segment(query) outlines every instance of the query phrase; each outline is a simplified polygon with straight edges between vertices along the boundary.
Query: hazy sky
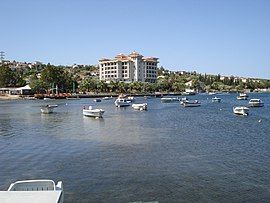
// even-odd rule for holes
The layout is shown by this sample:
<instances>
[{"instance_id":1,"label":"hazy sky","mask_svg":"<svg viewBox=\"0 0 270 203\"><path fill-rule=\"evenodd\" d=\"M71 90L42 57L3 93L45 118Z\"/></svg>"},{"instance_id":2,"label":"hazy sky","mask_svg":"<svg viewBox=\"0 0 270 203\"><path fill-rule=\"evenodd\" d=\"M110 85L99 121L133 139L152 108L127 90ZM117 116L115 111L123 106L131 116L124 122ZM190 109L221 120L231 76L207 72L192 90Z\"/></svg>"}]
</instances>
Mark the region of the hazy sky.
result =
<instances>
[{"instance_id":1,"label":"hazy sky","mask_svg":"<svg viewBox=\"0 0 270 203\"><path fill-rule=\"evenodd\" d=\"M0 50L6 51L6 59L31 62L36 60L46 63L69 65L74 64L97 64L100 57L113 57L119 53L127 54L134 50L145 56L155 56L160 58L160 65L171 70L194 70L201 73L211 73L215 74L270 78L270 0L150 0L10 0L0 0L1 16L0 41Z\"/></svg>"}]
</instances>

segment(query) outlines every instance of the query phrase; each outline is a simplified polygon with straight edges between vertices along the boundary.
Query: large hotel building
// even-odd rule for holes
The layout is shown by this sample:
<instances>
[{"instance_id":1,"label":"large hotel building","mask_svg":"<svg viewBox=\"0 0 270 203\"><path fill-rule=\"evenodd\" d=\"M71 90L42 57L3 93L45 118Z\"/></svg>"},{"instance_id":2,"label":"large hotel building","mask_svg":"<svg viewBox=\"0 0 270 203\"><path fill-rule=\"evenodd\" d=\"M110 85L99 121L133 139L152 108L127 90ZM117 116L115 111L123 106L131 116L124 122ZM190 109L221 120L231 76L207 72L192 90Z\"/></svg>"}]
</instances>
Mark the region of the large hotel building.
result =
<instances>
[{"instance_id":1,"label":"large hotel building","mask_svg":"<svg viewBox=\"0 0 270 203\"><path fill-rule=\"evenodd\" d=\"M121 54L117 55L114 59L103 58L99 60L99 66L100 80L111 81L127 81L132 82L134 81L149 82L153 83L156 82L157 76L157 70L158 58L152 57L144 57L137 52L133 52L128 55Z\"/></svg>"}]
</instances>

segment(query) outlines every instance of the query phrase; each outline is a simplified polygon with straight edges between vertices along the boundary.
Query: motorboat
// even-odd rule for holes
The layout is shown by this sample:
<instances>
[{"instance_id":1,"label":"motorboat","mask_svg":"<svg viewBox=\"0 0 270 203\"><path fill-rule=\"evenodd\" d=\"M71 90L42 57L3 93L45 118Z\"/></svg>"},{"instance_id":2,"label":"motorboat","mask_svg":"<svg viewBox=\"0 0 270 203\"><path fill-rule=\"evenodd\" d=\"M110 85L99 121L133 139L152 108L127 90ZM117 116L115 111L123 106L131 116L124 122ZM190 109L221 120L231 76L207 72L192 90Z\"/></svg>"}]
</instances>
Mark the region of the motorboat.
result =
<instances>
[{"instance_id":1,"label":"motorboat","mask_svg":"<svg viewBox=\"0 0 270 203\"><path fill-rule=\"evenodd\" d=\"M233 107L233 110L234 114L247 116L249 113L249 108L244 106L240 106L236 107Z\"/></svg>"},{"instance_id":2,"label":"motorboat","mask_svg":"<svg viewBox=\"0 0 270 203\"><path fill-rule=\"evenodd\" d=\"M42 106L41 109L41 113L48 114L53 113L54 108L58 107L58 105L44 105L46 106Z\"/></svg>"},{"instance_id":3,"label":"motorboat","mask_svg":"<svg viewBox=\"0 0 270 203\"><path fill-rule=\"evenodd\" d=\"M124 107L132 105L131 104L131 102L124 98L117 98L115 101L116 108L117 107Z\"/></svg>"},{"instance_id":4,"label":"motorboat","mask_svg":"<svg viewBox=\"0 0 270 203\"><path fill-rule=\"evenodd\" d=\"M191 101L188 100L184 102L181 104L185 107L198 107L202 104L197 100Z\"/></svg>"},{"instance_id":5,"label":"motorboat","mask_svg":"<svg viewBox=\"0 0 270 203\"><path fill-rule=\"evenodd\" d=\"M33 96L26 96L28 97L24 97L24 99L29 100L36 100L38 99Z\"/></svg>"},{"instance_id":6,"label":"motorboat","mask_svg":"<svg viewBox=\"0 0 270 203\"><path fill-rule=\"evenodd\" d=\"M188 101L188 98L187 97L184 97L180 99L180 102L181 106L184 102Z\"/></svg>"},{"instance_id":7,"label":"motorboat","mask_svg":"<svg viewBox=\"0 0 270 203\"><path fill-rule=\"evenodd\" d=\"M132 104L132 108L135 108L133 109L144 111L142 110L147 110L147 103L142 103L140 104Z\"/></svg>"},{"instance_id":8,"label":"motorboat","mask_svg":"<svg viewBox=\"0 0 270 203\"><path fill-rule=\"evenodd\" d=\"M264 105L264 103L259 99L250 99L249 104L250 107L263 107Z\"/></svg>"},{"instance_id":9,"label":"motorboat","mask_svg":"<svg viewBox=\"0 0 270 203\"><path fill-rule=\"evenodd\" d=\"M237 95L237 100L247 100L248 96L246 93L240 93L238 97Z\"/></svg>"},{"instance_id":10,"label":"motorboat","mask_svg":"<svg viewBox=\"0 0 270 203\"><path fill-rule=\"evenodd\" d=\"M209 95L216 95L216 92L208 92Z\"/></svg>"},{"instance_id":11,"label":"motorboat","mask_svg":"<svg viewBox=\"0 0 270 203\"><path fill-rule=\"evenodd\" d=\"M55 203L63 203L64 201L64 194L63 185L62 181L58 181L57 186L53 180L24 180L22 181L15 181L17 182L11 184L8 189L7 191L0 191L0 202L3 203L17 202L24 203L38 202Z\"/></svg>"},{"instance_id":12,"label":"motorboat","mask_svg":"<svg viewBox=\"0 0 270 203\"><path fill-rule=\"evenodd\" d=\"M97 98L93 100L95 101L93 102L101 102L101 99Z\"/></svg>"},{"instance_id":13,"label":"motorboat","mask_svg":"<svg viewBox=\"0 0 270 203\"><path fill-rule=\"evenodd\" d=\"M134 102L135 100L136 99L132 96L128 96L127 99L127 101Z\"/></svg>"},{"instance_id":14,"label":"motorboat","mask_svg":"<svg viewBox=\"0 0 270 203\"><path fill-rule=\"evenodd\" d=\"M221 102L221 98L214 96L216 97L212 98L212 102L217 102L217 103Z\"/></svg>"},{"instance_id":15,"label":"motorboat","mask_svg":"<svg viewBox=\"0 0 270 203\"><path fill-rule=\"evenodd\" d=\"M105 96L107 97L103 97L103 100L109 100L113 99L112 95L111 97Z\"/></svg>"},{"instance_id":16,"label":"motorboat","mask_svg":"<svg viewBox=\"0 0 270 203\"><path fill-rule=\"evenodd\" d=\"M87 110L84 106L83 113L84 116L92 117L101 118L103 115L105 111L102 109L93 109L92 106L89 106Z\"/></svg>"},{"instance_id":17,"label":"motorboat","mask_svg":"<svg viewBox=\"0 0 270 203\"><path fill-rule=\"evenodd\" d=\"M56 100L54 98L46 97L44 97L43 100Z\"/></svg>"},{"instance_id":18,"label":"motorboat","mask_svg":"<svg viewBox=\"0 0 270 203\"><path fill-rule=\"evenodd\" d=\"M175 102L179 102L179 98L177 97L163 97L162 99L161 97L161 102L164 103L170 103Z\"/></svg>"}]
</instances>

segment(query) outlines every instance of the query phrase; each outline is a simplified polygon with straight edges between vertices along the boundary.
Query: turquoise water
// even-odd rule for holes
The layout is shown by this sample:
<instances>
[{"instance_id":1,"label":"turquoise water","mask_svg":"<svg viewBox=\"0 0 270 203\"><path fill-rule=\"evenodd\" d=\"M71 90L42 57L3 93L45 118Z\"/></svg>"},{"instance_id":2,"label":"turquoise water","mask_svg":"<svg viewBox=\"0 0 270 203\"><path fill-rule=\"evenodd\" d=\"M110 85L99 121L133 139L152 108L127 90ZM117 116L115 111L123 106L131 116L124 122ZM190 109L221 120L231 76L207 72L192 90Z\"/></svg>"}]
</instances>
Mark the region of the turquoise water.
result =
<instances>
[{"instance_id":1,"label":"turquoise water","mask_svg":"<svg viewBox=\"0 0 270 203\"><path fill-rule=\"evenodd\" d=\"M245 117L237 116L232 113L232 106L247 104L247 101L236 101L236 94L220 95L222 103L212 103L210 95L196 95L191 98L201 100L203 106L194 108L185 108L176 103L161 103L159 98L147 99L148 111L135 111L131 107L123 108L116 108L111 100L94 103L92 99L43 101L39 100L31 101L0 101L0 190L6 190L12 181L27 179L39 179L43 178L63 181L66 202L120 202L143 201L176 202L270 202L270 94L250 94L250 98L260 98L265 102L265 106L261 108L251 108L249 116ZM87 105L105 109L104 119L86 118L82 116L82 108ZM40 106L48 103L59 105L54 114L44 116L40 112ZM145 102L144 98L137 98L137 102Z\"/></svg>"}]
</instances>

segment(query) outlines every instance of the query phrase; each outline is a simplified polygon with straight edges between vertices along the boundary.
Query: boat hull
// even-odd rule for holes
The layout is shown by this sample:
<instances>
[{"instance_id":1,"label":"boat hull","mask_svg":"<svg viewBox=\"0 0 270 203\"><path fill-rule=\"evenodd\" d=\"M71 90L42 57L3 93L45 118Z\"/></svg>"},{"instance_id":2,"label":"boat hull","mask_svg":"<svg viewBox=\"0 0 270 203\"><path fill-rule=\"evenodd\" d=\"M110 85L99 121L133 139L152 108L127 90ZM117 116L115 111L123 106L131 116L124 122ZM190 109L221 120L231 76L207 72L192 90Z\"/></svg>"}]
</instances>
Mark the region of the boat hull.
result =
<instances>
[{"instance_id":1,"label":"boat hull","mask_svg":"<svg viewBox=\"0 0 270 203\"><path fill-rule=\"evenodd\" d=\"M126 107L131 105L128 103L122 102L118 102L114 104L118 107Z\"/></svg>"},{"instance_id":2,"label":"boat hull","mask_svg":"<svg viewBox=\"0 0 270 203\"><path fill-rule=\"evenodd\" d=\"M101 118L103 115L105 111L101 109L89 110L85 110L84 108L83 113L83 115L87 117L96 117Z\"/></svg>"},{"instance_id":3,"label":"boat hull","mask_svg":"<svg viewBox=\"0 0 270 203\"><path fill-rule=\"evenodd\" d=\"M41 113L48 114L53 113L54 108L58 107L58 105L48 105L41 107Z\"/></svg>"},{"instance_id":4,"label":"boat hull","mask_svg":"<svg viewBox=\"0 0 270 203\"><path fill-rule=\"evenodd\" d=\"M185 100L187 101L182 101L182 103L181 104L185 107L197 107L201 106L201 103L198 101L197 100L191 101Z\"/></svg>"},{"instance_id":5,"label":"boat hull","mask_svg":"<svg viewBox=\"0 0 270 203\"><path fill-rule=\"evenodd\" d=\"M247 100L247 97L241 96L237 96L237 100Z\"/></svg>"},{"instance_id":6,"label":"boat hull","mask_svg":"<svg viewBox=\"0 0 270 203\"><path fill-rule=\"evenodd\" d=\"M117 99L115 102L115 106L118 107L126 107L131 105L131 102L125 99Z\"/></svg>"},{"instance_id":7,"label":"boat hull","mask_svg":"<svg viewBox=\"0 0 270 203\"><path fill-rule=\"evenodd\" d=\"M214 97L216 98L212 98L212 102L217 103L221 102L221 98Z\"/></svg>"},{"instance_id":8,"label":"boat hull","mask_svg":"<svg viewBox=\"0 0 270 203\"><path fill-rule=\"evenodd\" d=\"M64 194L63 185L62 181L58 181L57 186L54 181L50 180L25 180L23 181L15 181L17 182L11 184L8 189L7 191L0 191L0 196L1 202L19 202L23 203L36 202L52 202L63 203L64 201Z\"/></svg>"},{"instance_id":9,"label":"boat hull","mask_svg":"<svg viewBox=\"0 0 270 203\"><path fill-rule=\"evenodd\" d=\"M179 102L179 98L161 98L161 102L164 103L170 103Z\"/></svg>"},{"instance_id":10,"label":"boat hull","mask_svg":"<svg viewBox=\"0 0 270 203\"><path fill-rule=\"evenodd\" d=\"M53 108L45 107L43 108L41 108L41 113L48 114L53 113Z\"/></svg>"},{"instance_id":11,"label":"boat hull","mask_svg":"<svg viewBox=\"0 0 270 203\"><path fill-rule=\"evenodd\" d=\"M132 107L133 108L136 110L142 110L140 111L147 110L147 103L142 103L144 104L133 104Z\"/></svg>"},{"instance_id":12,"label":"boat hull","mask_svg":"<svg viewBox=\"0 0 270 203\"><path fill-rule=\"evenodd\" d=\"M252 107L263 107L264 105L264 103L259 99L251 99L249 102L249 106Z\"/></svg>"},{"instance_id":13,"label":"boat hull","mask_svg":"<svg viewBox=\"0 0 270 203\"><path fill-rule=\"evenodd\" d=\"M262 103L249 103L249 106L252 107L263 107L265 105Z\"/></svg>"},{"instance_id":14,"label":"boat hull","mask_svg":"<svg viewBox=\"0 0 270 203\"><path fill-rule=\"evenodd\" d=\"M183 103L183 106L186 107L198 107L202 105L199 103Z\"/></svg>"},{"instance_id":15,"label":"boat hull","mask_svg":"<svg viewBox=\"0 0 270 203\"><path fill-rule=\"evenodd\" d=\"M246 107L234 107L233 110L234 114L239 115L247 116L249 113L249 109Z\"/></svg>"}]
</instances>

